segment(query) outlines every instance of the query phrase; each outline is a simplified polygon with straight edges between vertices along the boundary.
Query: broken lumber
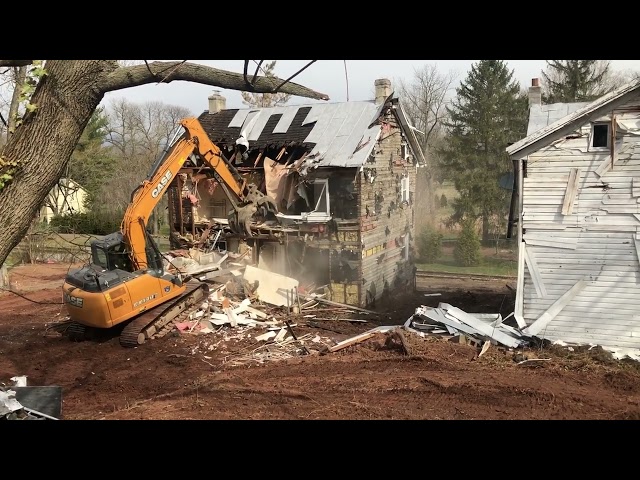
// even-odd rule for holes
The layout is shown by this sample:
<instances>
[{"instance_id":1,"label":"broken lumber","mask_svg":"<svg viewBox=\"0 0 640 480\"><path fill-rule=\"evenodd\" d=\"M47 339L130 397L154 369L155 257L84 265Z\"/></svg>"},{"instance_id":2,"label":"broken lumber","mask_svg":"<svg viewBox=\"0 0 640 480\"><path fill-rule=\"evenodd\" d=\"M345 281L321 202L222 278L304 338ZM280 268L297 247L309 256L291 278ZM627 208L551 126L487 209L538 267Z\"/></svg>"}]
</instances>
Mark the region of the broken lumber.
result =
<instances>
[{"instance_id":1,"label":"broken lumber","mask_svg":"<svg viewBox=\"0 0 640 480\"><path fill-rule=\"evenodd\" d=\"M303 298L310 300L314 300L318 302L323 303L334 306L341 307L351 310L361 311L362 312L378 316L382 315L380 313L358 307L350 305L321 298L316 296L303 294L298 294Z\"/></svg>"},{"instance_id":2,"label":"broken lumber","mask_svg":"<svg viewBox=\"0 0 640 480\"><path fill-rule=\"evenodd\" d=\"M360 319L339 318L325 318L313 317L313 320L326 321L343 321L359 323L368 323L368 320Z\"/></svg>"},{"instance_id":3,"label":"broken lumber","mask_svg":"<svg viewBox=\"0 0 640 480\"><path fill-rule=\"evenodd\" d=\"M397 327L381 326L368 331L340 342L333 346L328 349L328 352L335 352L355 344L363 342L371 338L377 334L386 332Z\"/></svg>"}]
</instances>

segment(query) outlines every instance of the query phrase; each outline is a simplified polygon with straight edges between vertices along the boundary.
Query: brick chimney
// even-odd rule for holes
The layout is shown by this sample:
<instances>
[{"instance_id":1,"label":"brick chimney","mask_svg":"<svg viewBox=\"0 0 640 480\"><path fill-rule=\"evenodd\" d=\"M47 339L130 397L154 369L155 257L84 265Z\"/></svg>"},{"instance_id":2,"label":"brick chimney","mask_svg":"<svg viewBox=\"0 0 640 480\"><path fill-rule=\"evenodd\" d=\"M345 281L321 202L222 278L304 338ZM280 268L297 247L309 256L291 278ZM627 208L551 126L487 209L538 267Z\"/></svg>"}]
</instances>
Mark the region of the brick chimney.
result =
<instances>
[{"instance_id":1,"label":"brick chimney","mask_svg":"<svg viewBox=\"0 0 640 480\"><path fill-rule=\"evenodd\" d=\"M383 103L386 99L392 92L391 85L391 81L385 78L381 78L374 81L375 91L375 103L379 104Z\"/></svg>"},{"instance_id":2,"label":"brick chimney","mask_svg":"<svg viewBox=\"0 0 640 480\"><path fill-rule=\"evenodd\" d=\"M226 98L220 95L220 92L217 90L215 90L212 95L208 97L209 107L209 111L208 109L209 114L213 114L225 109L226 109Z\"/></svg>"},{"instance_id":3,"label":"brick chimney","mask_svg":"<svg viewBox=\"0 0 640 480\"><path fill-rule=\"evenodd\" d=\"M540 83L539 78L533 78L531 86L528 93L529 102L529 106L536 105L542 105L542 95Z\"/></svg>"}]
</instances>

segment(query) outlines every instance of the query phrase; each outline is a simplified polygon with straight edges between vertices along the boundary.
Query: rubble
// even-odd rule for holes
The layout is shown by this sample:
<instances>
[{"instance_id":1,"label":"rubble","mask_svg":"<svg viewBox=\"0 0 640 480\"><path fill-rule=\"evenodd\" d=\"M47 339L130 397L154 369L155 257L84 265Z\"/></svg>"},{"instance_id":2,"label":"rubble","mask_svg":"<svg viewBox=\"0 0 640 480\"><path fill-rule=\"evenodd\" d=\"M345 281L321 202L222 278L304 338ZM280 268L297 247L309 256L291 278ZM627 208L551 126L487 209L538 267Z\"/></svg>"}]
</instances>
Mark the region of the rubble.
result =
<instances>
[{"instance_id":1,"label":"rubble","mask_svg":"<svg viewBox=\"0 0 640 480\"><path fill-rule=\"evenodd\" d=\"M231 361L234 365L256 363L318 353L334 352L367 339L378 333L387 332L394 327L378 327L349 339L337 342L328 338L306 335L297 336L290 322L291 318L300 318L310 327L340 333L326 325L316 324L313 320L360 323L368 323L364 318L349 318L348 313L374 317L378 322L385 316L378 312L325 299L325 286L301 285L298 280L254 265L250 260L250 248L240 255L221 250L206 251L196 248L185 250L174 250L166 254L166 269L181 272L187 280L194 277L210 285L209 294L200 304L183 313L154 336L162 336L174 330L181 334L222 336L223 340L206 346L216 350L222 341L250 337L254 343L251 351L235 352ZM505 323L515 314L503 317L497 313L470 313L441 301L436 308L420 305L403 325L404 329L420 335L439 335L457 342L477 346L480 358L493 345L516 349L543 344L545 340L536 336L532 330ZM618 359L629 358L640 361L640 352L602 347ZM432 293L424 296L436 297L442 294ZM238 335L229 335L232 328Z\"/></svg>"},{"instance_id":2,"label":"rubble","mask_svg":"<svg viewBox=\"0 0 640 480\"><path fill-rule=\"evenodd\" d=\"M512 317L513 313L504 318L499 314L475 313L468 313L450 305L442 302L435 308L423 306L416 308L415 312L404 324L405 328L410 329L423 335L435 335L448 336L451 340L474 345L481 349L480 356L486 352L490 345L498 345L511 349L518 349L534 345L540 345L545 343L545 339L539 336L531 334L527 329L521 329L517 326L506 325L505 321ZM601 347L607 351L617 360L626 359L640 361L640 351L632 349L618 349L607 347ZM571 350L573 346L581 345L557 341L552 344L564 346ZM546 361L548 359L528 359L526 363Z\"/></svg>"},{"instance_id":3,"label":"rubble","mask_svg":"<svg viewBox=\"0 0 640 480\"><path fill-rule=\"evenodd\" d=\"M10 379L15 383L10 387L0 387L0 420L59 420L61 412L61 387L35 387L27 386L26 382L27 376L15 376ZM48 413L41 411L46 409Z\"/></svg>"},{"instance_id":4,"label":"rubble","mask_svg":"<svg viewBox=\"0 0 640 480\"><path fill-rule=\"evenodd\" d=\"M312 285L301 286L298 280L257 267L249 262L247 252L241 255L234 255L224 251L204 252L195 248L173 251L168 253L167 268L192 276L210 285L209 295L204 301L173 321L170 329L160 333L159 337L171 331L189 335L213 335L221 339L213 342L203 342L200 347L193 350L192 354L203 352L203 360L207 360L206 351L227 348L229 340L245 340L249 337L255 342L251 349L234 352L225 358L225 363L233 365L259 365L269 361L315 354L335 344L331 339L317 335L296 335L291 319L301 317L302 310L314 309L323 315L303 315L304 319L332 320L332 314L341 316L335 320L364 323L368 320L345 318L347 313L358 311L369 314L377 313L348 305L325 300L324 287L314 289Z\"/></svg>"},{"instance_id":5,"label":"rubble","mask_svg":"<svg viewBox=\"0 0 640 480\"><path fill-rule=\"evenodd\" d=\"M435 308L421 306L416 309L414 314L405 322L405 326L429 334L448 334L454 337L462 335L472 338L479 344L489 341L493 344L500 344L509 348L521 347L529 343L530 337L516 329L503 323L504 319L498 314L472 314L442 302Z\"/></svg>"}]
</instances>

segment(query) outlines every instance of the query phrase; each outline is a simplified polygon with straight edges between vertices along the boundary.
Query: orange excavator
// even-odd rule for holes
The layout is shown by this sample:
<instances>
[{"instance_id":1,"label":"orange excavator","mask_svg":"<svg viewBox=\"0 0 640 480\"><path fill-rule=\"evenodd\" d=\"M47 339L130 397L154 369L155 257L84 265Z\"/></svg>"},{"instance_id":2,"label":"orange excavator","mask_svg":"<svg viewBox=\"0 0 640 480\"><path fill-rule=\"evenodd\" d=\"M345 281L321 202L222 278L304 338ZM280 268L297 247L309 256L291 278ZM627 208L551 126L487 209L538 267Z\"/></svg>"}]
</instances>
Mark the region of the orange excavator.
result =
<instances>
[{"instance_id":1,"label":"orange excavator","mask_svg":"<svg viewBox=\"0 0 640 480\"><path fill-rule=\"evenodd\" d=\"M248 184L207 135L197 118L188 118L180 121L185 133L154 166L150 174L134 191L119 230L91 243L91 262L80 269L69 272L62 287L64 299L71 323L67 331L71 339L77 341L84 339L88 328L107 329L124 324L119 338L123 347L134 347L143 343L167 325L176 317L207 295L209 285L165 270L162 253L147 230L147 222L153 210L186 160L211 167L214 177L223 188L235 208L228 218L232 231L250 233L250 224L256 216L265 216L278 211L275 201L258 190L254 184Z\"/></svg>"}]
</instances>

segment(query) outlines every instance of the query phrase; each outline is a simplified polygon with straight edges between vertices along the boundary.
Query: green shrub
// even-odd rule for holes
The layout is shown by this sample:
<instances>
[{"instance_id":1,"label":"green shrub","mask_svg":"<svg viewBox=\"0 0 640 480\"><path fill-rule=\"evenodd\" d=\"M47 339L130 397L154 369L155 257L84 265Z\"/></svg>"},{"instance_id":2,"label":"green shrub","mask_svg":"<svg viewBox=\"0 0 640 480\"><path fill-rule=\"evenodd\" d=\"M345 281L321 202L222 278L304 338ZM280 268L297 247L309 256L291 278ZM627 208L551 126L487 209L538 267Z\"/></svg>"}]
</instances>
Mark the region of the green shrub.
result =
<instances>
[{"instance_id":1,"label":"green shrub","mask_svg":"<svg viewBox=\"0 0 640 480\"><path fill-rule=\"evenodd\" d=\"M61 216L57 215L52 218L49 225L54 228L60 233L68 233L98 235L105 235L120 230L123 213L116 211L110 212L97 212L77 213Z\"/></svg>"},{"instance_id":2,"label":"green shrub","mask_svg":"<svg viewBox=\"0 0 640 480\"><path fill-rule=\"evenodd\" d=\"M448 204L448 200L445 194L443 193L440 198L439 204L440 202L440 207L446 207Z\"/></svg>"},{"instance_id":3,"label":"green shrub","mask_svg":"<svg viewBox=\"0 0 640 480\"><path fill-rule=\"evenodd\" d=\"M463 223L461 232L454 249L454 257L458 265L467 267L479 265L481 260L481 242L473 222L468 220Z\"/></svg>"},{"instance_id":4,"label":"green shrub","mask_svg":"<svg viewBox=\"0 0 640 480\"><path fill-rule=\"evenodd\" d=\"M442 255L442 247L443 235L429 227L426 227L421 233L418 238L418 253L422 263L435 263Z\"/></svg>"}]
</instances>

